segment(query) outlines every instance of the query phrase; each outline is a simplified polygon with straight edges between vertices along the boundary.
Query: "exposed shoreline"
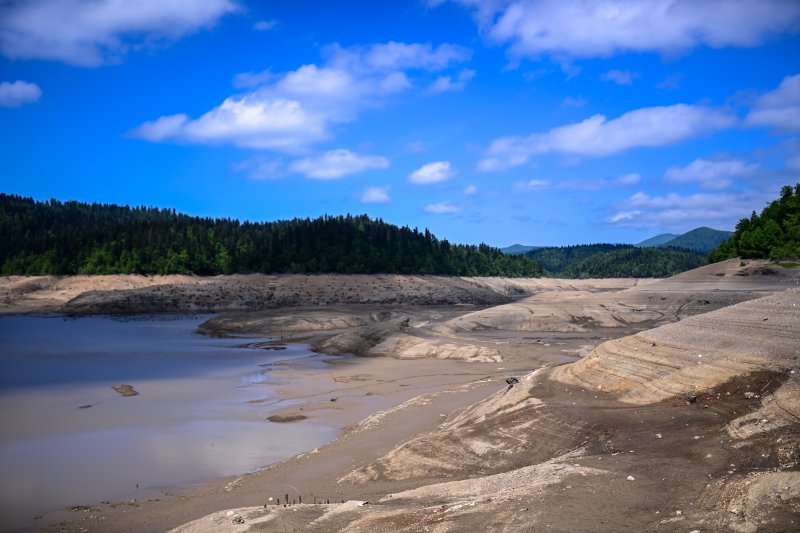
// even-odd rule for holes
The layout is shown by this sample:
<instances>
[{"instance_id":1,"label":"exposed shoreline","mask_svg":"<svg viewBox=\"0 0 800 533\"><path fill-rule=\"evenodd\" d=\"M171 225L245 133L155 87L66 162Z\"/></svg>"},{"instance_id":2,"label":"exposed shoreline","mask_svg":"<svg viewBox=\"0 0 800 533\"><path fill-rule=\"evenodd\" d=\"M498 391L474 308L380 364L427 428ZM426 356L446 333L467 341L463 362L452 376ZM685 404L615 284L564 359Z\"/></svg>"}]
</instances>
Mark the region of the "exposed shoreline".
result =
<instances>
[{"instance_id":1,"label":"exposed shoreline","mask_svg":"<svg viewBox=\"0 0 800 533\"><path fill-rule=\"evenodd\" d=\"M800 341L794 318L800 297L798 272L760 262L727 261L658 282L630 283L613 290L593 280L545 287L531 279L531 296L498 306L366 305L311 306L232 313L209 321L203 328L216 333L274 333L306 340L320 353L351 353L362 357L327 358L325 373L336 386L319 388L321 373L287 364L284 370L299 386L281 392L288 404L272 413L281 419L325 420L346 427L333 442L250 474L159 496L158 501L99 504L79 513L62 512L46 516L42 521L62 529L161 531L180 526L180 531L205 531L211 523L220 531L304 529L319 530L414 531L439 524L447 530L506 528L519 531L538 523L557 531L579 531L589 523L599 532L634 526L637 530L747 530L765 515L779 531L792 527L800 496L781 488L785 504L758 499L744 512L714 510L737 497L748 478L753 487L798 486L785 451L800 443L798 396L797 362L787 350ZM745 332L742 353L728 342L727 323ZM303 505L276 506L275 499L287 495L303 499ZM770 421L753 433L747 416ZM333 504L342 500L369 501L374 505ZM750 448L767 450L760 460L748 454ZM244 526L230 522L234 514L242 514Z\"/></svg>"}]
</instances>

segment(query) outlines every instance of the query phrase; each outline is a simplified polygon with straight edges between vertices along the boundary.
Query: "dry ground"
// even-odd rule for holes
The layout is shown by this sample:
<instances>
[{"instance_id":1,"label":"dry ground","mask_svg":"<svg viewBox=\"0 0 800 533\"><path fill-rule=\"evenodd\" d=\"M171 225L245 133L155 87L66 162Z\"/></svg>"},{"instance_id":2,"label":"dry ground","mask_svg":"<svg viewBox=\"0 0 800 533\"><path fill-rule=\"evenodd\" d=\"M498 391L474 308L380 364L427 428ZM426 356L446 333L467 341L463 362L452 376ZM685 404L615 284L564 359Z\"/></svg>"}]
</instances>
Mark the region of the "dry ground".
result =
<instances>
[{"instance_id":1,"label":"dry ground","mask_svg":"<svg viewBox=\"0 0 800 533\"><path fill-rule=\"evenodd\" d=\"M309 340L322 352L359 354L330 365L336 387L321 392L308 374L308 389L286 392L306 399L302 417L335 417L348 428L332 443L256 473L135 502L96 505L87 510L44 517L52 530L131 531L320 531L798 531L800 521L800 271L757 262L726 261L661 281L613 288L599 284L518 282L531 295L500 306L447 306L406 307L400 295L394 305L266 310L228 315L205 324L208 332L282 332ZM287 494L304 502L283 507L270 499ZM300 416L299 407L285 410L279 416ZM504 379L514 376L520 381L509 388ZM337 394L336 408L326 398Z\"/></svg>"}]
</instances>

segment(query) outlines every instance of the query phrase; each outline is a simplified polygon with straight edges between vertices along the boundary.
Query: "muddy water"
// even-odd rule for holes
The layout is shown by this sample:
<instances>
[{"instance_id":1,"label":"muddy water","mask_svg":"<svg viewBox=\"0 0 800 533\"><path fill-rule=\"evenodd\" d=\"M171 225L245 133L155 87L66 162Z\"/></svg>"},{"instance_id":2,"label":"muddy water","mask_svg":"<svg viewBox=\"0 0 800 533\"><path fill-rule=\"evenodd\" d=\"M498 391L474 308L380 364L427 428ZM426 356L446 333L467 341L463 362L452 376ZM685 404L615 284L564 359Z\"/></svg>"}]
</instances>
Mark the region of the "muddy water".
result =
<instances>
[{"instance_id":1,"label":"muddy water","mask_svg":"<svg viewBox=\"0 0 800 533\"><path fill-rule=\"evenodd\" d=\"M279 424L267 422L270 407L248 401L271 396L267 382L272 362L311 356L302 345L278 352L239 348L244 339L210 339L193 333L204 317L158 317L125 321L101 317L70 319L59 317L0 317L0 530L32 526L33 516L55 509L153 493L152 489L183 485L246 472L315 447L334 438L337 429L307 422ZM124 397L111 388L119 384L130 384L139 395Z\"/></svg>"}]
</instances>

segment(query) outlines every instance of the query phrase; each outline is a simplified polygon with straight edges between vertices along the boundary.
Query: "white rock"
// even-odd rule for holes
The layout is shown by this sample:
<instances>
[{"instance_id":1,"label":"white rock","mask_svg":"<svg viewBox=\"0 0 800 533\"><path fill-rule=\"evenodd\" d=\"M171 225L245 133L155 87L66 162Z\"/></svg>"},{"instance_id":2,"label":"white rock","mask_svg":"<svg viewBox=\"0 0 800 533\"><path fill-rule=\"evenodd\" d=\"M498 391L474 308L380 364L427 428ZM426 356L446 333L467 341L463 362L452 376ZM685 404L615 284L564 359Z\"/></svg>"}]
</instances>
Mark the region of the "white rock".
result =
<instances>
[{"instance_id":1,"label":"white rock","mask_svg":"<svg viewBox=\"0 0 800 533\"><path fill-rule=\"evenodd\" d=\"M635 478L632 476L628 476L627 479L629 481L635 481Z\"/></svg>"}]
</instances>

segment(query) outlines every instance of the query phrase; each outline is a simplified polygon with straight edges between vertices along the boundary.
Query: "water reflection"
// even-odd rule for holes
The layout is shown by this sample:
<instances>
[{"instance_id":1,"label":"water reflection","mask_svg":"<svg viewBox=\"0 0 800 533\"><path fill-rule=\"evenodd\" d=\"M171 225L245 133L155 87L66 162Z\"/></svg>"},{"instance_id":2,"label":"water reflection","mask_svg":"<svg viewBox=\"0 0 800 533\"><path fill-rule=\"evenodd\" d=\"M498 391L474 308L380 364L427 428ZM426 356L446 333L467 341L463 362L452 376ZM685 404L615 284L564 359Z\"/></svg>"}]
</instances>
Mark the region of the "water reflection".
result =
<instances>
[{"instance_id":1,"label":"water reflection","mask_svg":"<svg viewBox=\"0 0 800 533\"><path fill-rule=\"evenodd\" d=\"M60 507L87 504L129 496L139 488L174 486L246 472L317 446L333 438L335 429L310 423L274 424L265 421L266 407L247 400L270 397L268 378L270 362L308 357L306 349L296 346L279 353L237 348L242 339L209 339L192 333L203 318L183 318L175 320L121 321L97 317L68 320L58 318L0 317L0 427L0 523L21 525L37 514ZM124 398L110 388L119 382L133 385L140 395Z\"/></svg>"}]
</instances>

